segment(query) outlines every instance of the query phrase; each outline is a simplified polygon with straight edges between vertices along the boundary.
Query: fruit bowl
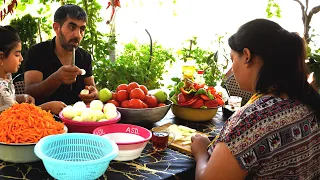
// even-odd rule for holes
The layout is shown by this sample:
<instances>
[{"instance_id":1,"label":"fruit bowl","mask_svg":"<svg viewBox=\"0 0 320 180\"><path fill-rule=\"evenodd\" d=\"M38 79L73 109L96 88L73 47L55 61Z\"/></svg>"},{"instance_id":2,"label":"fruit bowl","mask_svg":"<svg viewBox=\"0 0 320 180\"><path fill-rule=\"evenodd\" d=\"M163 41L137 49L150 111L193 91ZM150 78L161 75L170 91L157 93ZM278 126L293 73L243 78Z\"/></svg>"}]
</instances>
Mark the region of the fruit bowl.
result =
<instances>
[{"instance_id":1,"label":"fruit bowl","mask_svg":"<svg viewBox=\"0 0 320 180\"><path fill-rule=\"evenodd\" d=\"M169 110L172 103L171 101L167 100L165 104L167 105L158 107L151 108L135 109L129 108L125 108L117 107L117 109L121 114L121 118L120 122L122 123L133 124L143 125L144 124L151 124L157 122L165 117L165 116Z\"/></svg>"},{"instance_id":2,"label":"fruit bowl","mask_svg":"<svg viewBox=\"0 0 320 180\"><path fill-rule=\"evenodd\" d=\"M152 136L151 132L147 129L139 126L128 124L113 124L111 125L103 126L98 128L93 131L93 134L95 134L111 140L115 142L118 146L119 150L118 156L114 159L116 160L121 161L127 161L135 159L140 157L141 153Z\"/></svg>"},{"instance_id":3,"label":"fruit bowl","mask_svg":"<svg viewBox=\"0 0 320 180\"><path fill-rule=\"evenodd\" d=\"M117 110L117 115L116 117L106 121L96 122L83 122L77 121L63 117L62 110L59 114L59 117L64 123L68 128L68 131L71 132L91 133L94 132L92 131L98 127L102 126L116 123L120 120L121 116L121 115Z\"/></svg>"},{"instance_id":4,"label":"fruit bowl","mask_svg":"<svg viewBox=\"0 0 320 180\"><path fill-rule=\"evenodd\" d=\"M171 109L174 115L179 118L182 119L189 121L207 121L212 120L212 119L216 114L219 107L213 108L193 108L180 106L173 104L171 107Z\"/></svg>"}]
</instances>

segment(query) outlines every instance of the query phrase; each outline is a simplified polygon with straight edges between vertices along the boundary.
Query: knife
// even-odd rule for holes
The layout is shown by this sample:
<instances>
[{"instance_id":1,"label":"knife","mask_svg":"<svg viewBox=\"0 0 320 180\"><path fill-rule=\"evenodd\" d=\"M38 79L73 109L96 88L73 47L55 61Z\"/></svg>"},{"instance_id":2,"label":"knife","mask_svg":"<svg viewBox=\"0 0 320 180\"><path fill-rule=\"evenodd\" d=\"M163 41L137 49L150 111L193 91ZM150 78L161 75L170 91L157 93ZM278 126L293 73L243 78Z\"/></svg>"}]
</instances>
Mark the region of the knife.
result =
<instances>
[{"instance_id":1,"label":"knife","mask_svg":"<svg viewBox=\"0 0 320 180\"><path fill-rule=\"evenodd\" d=\"M72 59L71 66L75 66L75 47L73 47ZM72 83L71 86L69 87L71 87L70 91L72 91Z\"/></svg>"}]
</instances>

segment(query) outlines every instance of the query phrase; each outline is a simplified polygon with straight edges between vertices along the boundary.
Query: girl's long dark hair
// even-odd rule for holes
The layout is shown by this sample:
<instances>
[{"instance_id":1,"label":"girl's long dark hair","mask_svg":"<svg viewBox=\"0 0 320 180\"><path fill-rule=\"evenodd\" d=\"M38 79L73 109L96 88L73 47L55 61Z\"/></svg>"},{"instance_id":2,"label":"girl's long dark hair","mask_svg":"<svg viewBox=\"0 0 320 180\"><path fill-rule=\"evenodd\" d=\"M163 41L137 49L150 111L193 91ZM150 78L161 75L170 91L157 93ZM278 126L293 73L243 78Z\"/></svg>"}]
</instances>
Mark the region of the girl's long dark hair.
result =
<instances>
[{"instance_id":1,"label":"girl's long dark hair","mask_svg":"<svg viewBox=\"0 0 320 180\"><path fill-rule=\"evenodd\" d=\"M271 88L273 93L278 96L282 93L288 93L289 98L298 100L303 103L309 106L316 111L318 122L320 121L320 98L319 94L307 81L307 68L305 63L306 55L306 50L305 41L296 33L289 32L281 27L280 25L272 21L264 19L256 19L241 26L237 32L229 38L228 42L230 47L235 51L242 53L244 48L248 48L253 56L257 56L261 57L263 64L258 75L256 86L255 88L256 92L263 93L270 93Z\"/></svg>"},{"instance_id":2,"label":"girl's long dark hair","mask_svg":"<svg viewBox=\"0 0 320 180\"><path fill-rule=\"evenodd\" d=\"M18 35L16 30L13 27L9 26L0 26L0 51L4 53L4 58L8 57L11 51L17 44L17 43L21 42L19 35Z\"/></svg>"}]
</instances>

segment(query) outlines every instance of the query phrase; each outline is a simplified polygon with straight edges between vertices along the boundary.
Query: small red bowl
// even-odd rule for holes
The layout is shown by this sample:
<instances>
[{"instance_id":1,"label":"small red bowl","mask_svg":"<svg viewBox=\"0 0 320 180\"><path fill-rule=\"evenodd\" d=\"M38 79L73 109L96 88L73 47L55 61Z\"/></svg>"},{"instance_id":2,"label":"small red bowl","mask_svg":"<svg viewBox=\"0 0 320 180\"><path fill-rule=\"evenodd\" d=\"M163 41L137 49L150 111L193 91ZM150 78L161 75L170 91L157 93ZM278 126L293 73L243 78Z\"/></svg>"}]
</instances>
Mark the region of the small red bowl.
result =
<instances>
[{"instance_id":1,"label":"small red bowl","mask_svg":"<svg viewBox=\"0 0 320 180\"><path fill-rule=\"evenodd\" d=\"M122 161L127 161L135 159L139 157L140 157L141 153L145 147L147 143L151 138L152 137L152 133L147 129L140 126L128 124L111 124L113 125L102 126L94 130L93 133L94 134L105 137L106 138L112 140L117 144L119 148L119 152L115 160Z\"/></svg>"},{"instance_id":2,"label":"small red bowl","mask_svg":"<svg viewBox=\"0 0 320 180\"><path fill-rule=\"evenodd\" d=\"M61 119L68 128L68 132L76 132L87 133L91 133L97 128L101 126L109 125L110 124L114 124L118 122L121 118L121 114L117 111L117 116L114 118L107 121L99 122L81 122L72 120L64 117L61 110L61 112L59 114L60 119Z\"/></svg>"}]
</instances>

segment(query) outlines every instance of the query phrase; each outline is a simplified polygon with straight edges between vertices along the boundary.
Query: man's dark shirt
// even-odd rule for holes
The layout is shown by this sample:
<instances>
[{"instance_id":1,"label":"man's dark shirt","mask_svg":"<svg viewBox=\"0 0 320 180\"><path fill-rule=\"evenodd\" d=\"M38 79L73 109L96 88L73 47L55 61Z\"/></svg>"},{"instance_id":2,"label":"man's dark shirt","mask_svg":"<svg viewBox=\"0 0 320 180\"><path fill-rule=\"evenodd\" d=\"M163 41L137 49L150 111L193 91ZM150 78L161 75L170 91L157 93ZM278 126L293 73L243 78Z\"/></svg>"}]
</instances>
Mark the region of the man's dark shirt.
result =
<instances>
[{"instance_id":1,"label":"man's dark shirt","mask_svg":"<svg viewBox=\"0 0 320 180\"><path fill-rule=\"evenodd\" d=\"M74 104L76 102L82 100L78 96L81 90L85 88L84 78L92 76L92 60L91 55L82 48L78 48L76 51L75 62L76 66L86 71L86 74L77 76L77 80L72 85L67 85L63 84L52 94L48 97L43 100L36 100L37 105L47 102L52 101L62 101L68 105ZM31 47L28 52L25 62L25 71L36 70L42 72L43 76L43 80L47 79L50 75L57 71L62 65L60 61L55 52L55 38L47 41L37 44Z\"/></svg>"}]
</instances>

